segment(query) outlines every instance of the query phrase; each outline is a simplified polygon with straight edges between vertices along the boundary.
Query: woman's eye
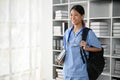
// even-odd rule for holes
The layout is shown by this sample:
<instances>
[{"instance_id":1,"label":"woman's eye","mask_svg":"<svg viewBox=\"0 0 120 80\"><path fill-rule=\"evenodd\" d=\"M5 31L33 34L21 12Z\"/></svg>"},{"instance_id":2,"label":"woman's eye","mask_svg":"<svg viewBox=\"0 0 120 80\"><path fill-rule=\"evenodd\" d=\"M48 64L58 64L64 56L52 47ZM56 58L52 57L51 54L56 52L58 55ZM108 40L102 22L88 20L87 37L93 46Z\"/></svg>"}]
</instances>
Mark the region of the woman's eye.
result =
<instances>
[{"instance_id":1,"label":"woman's eye","mask_svg":"<svg viewBox=\"0 0 120 80\"><path fill-rule=\"evenodd\" d=\"M69 15L72 16L79 16L77 15Z\"/></svg>"},{"instance_id":2,"label":"woman's eye","mask_svg":"<svg viewBox=\"0 0 120 80\"><path fill-rule=\"evenodd\" d=\"M77 14L74 16L79 16Z\"/></svg>"}]
</instances>

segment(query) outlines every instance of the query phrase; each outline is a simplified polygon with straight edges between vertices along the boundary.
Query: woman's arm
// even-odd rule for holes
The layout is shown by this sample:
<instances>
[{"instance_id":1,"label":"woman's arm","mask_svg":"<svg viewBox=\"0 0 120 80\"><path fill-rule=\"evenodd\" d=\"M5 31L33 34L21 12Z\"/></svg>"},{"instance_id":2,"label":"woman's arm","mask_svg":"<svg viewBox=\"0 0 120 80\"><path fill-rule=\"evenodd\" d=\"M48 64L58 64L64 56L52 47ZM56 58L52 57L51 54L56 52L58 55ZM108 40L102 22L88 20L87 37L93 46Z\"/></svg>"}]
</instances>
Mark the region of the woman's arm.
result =
<instances>
[{"instance_id":1,"label":"woman's arm","mask_svg":"<svg viewBox=\"0 0 120 80\"><path fill-rule=\"evenodd\" d=\"M80 46L83 47L84 50L93 52L97 52L101 50L101 48L97 48L88 46L86 46L86 42L85 41L81 41Z\"/></svg>"}]
</instances>

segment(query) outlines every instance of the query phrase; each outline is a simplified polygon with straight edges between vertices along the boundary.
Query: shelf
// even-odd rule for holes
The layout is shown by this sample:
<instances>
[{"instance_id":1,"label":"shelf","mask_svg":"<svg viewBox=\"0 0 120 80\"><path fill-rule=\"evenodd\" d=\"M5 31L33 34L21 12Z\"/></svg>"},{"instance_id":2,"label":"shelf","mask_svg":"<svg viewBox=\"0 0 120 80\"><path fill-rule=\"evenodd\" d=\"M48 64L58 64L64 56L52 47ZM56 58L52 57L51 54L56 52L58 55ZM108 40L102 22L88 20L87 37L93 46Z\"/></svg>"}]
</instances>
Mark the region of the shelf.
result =
<instances>
[{"instance_id":1,"label":"shelf","mask_svg":"<svg viewBox=\"0 0 120 80\"><path fill-rule=\"evenodd\" d=\"M116 58L120 59L120 56L111 56L111 58Z\"/></svg>"},{"instance_id":2,"label":"shelf","mask_svg":"<svg viewBox=\"0 0 120 80\"><path fill-rule=\"evenodd\" d=\"M106 75L100 75L97 80L110 80L110 76Z\"/></svg>"},{"instance_id":3,"label":"shelf","mask_svg":"<svg viewBox=\"0 0 120 80\"><path fill-rule=\"evenodd\" d=\"M53 21L68 21L70 19L53 19Z\"/></svg>"},{"instance_id":4,"label":"shelf","mask_svg":"<svg viewBox=\"0 0 120 80\"><path fill-rule=\"evenodd\" d=\"M110 57L109 53L107 56L105 53L104 57Z\"/></svg>"},{"instance_id":5,"label":"shelf","mask_svg":"<svg viewBox=\"0 0 120 80\"><path fill-rule=\"evenodd\" d=\"M63 68L63 66L61 65L57 65L55 64L52 66L57 67Z\"/></svg>"},{"instance_id":6,"label":"shelf","mask_svg":"<svg viewBox=\"0 0 120 80\"><path fill-rule=\"evenodd\" d=\"M120 19L120 16L115 16L117 17L111 17L115 19Z\"/></svg>"},{"instance_id":7,"label":"shelf","mask_svg":"<svg viewBox=\"0 0 120 80\"><path fill-rule=\"evenodd\" d=\"M120 78L120 75L117 74L113 74L110 76Z\"/></svg>"},{"instance_id":8,"label":"shelf","mask_svg":"<svg viewBox=\"0 0 120 80\"><path fill-rule=\"evenodd\" d=\"M70 2L82 2L87 1L89 0L70 0Z\"/></svg>"},{"instance_id":9,"label":"shelf","mask_svg":"<svg viewBox=\"0 0 120 80\"><path fill-rule=\"evenodd\" d=\"M53 4L53 7L58 6L67 6L69 4L67 3L61 3L59 4Z\"/></svg>"},{"instance_id":10,"label":"shelf","mask_svg":"<svg viewBox=\"0 0 120 80\"><path fill-rule=\"evenodd\" d=\"M63 37L63 35L52 35L55 37Z\"/></svg>"},{"instance_id":11,"label":"shelf","mask_svg":"<svg viewBox=\"0 0 120 80\"><path fill-rule=\"evenodd\" d=\"M70 4L84 4L88 2L86 1L78 1L74 2L70 2Z\"/></svg>"},{"instance_id":12,"label":"shelf","mask_svg":"<svg viewBox=\"0 0 120 80\"><path fill-rule=\"evenodd\" d=\"M59 22L65 21L69 21L71 19L53 19L54 23L56 20L56 22L61 21Z\"/></svg>"},{"instance_id":13,"label":"shelf","mask_svg":"<svg viewBox=\"0 0 120 80\"><path fill-rule=\"evenodd\" d=\"M99 38L110 38L110 36L96 36Z\"/></svg>"},{"instance_id":14,"label":"shelf","mask_svg":"<svg viewBox=\"0 0 120 80\"><path fill-rule=\"evenodd\" d=\"M61 52L61 50L53 50L53 52Z\"/></svg>"},{"instance_id":15,"label":"shelf","mask_svg":"<svg viewBox=\"0 0 120 80\"><path fill-rule=\"evenodd\" d=\"M68 0L53 0L53 6L55 4L59 4L57 5L62 4L67 4L68 2Z\"/></svg>"},{"instance_id":16,"label":"shelf","mask_svg":"<svg viewBox=\"0 0 120 80\"><path fill-rule=\"evenodd\" d=\"M111 17L94 17L89 19L93 20L92 19L94 20L95 19L111 19Z\"/></svg>"},{"instance_id":17,"label":"shelf","mask_svg":"<svg viewBox=\"0 0 120 80\"><path fill-rule=\"evenodd\" d=\"M119 33L120 31L115 32L115 29L119 27L120 27L120 25L118 25L120 22L120 1L118 0L65 0L65 2L61 3L56 0L53 0L53 22L53 27L56 26L61 26L63 21L64 22L67 23L67 27L73 26L70 20L69 15L70 10L73 5L82 5L84 7L85 11L85 15L84 20L86 24L86 26L90 28L91 28L94 32L97 26L97 28L98 32L96 30L96 33L95 33L104 48L104 56L106 64L105 65L104 72L103 72L98 80L118 80L120 77L120 75L114 74L114 70L116 65L116 60L119 60L120 62L120 56L114 54L116 49L115 47L116 45L120 45L120 36L116 36L116 34L114 33ZM55 11L58 10L68 11L68 17L65 19L60 19L56 20L55 17ZM53 60L53 69L54 67L53 74L53 78L56 79L57 75L56 71L54 70L61 68L62 70L63 66L55 64L54 59ZM56 39L63 39L64 34L60 35L53 35L53 40ZM103 21L103 23L107 23L107 26L105 25L91 25L91 23L93 24L95 22L99 22L101 24ZM52 55L54 56L53 57L61 52L61 50L59 50L53 49L53 53L56 53ZM97 32L101 33L106 32L102 35L100 34L96 34L99 33ZM117 26L113 24L117 24L118 27L114 27ZM108 35L104 35L105 33ZM104 31L106 30L107 32ZM102 27L104 28L101 28ZM99 31L100 30L102 31Z\"/></svg>"},{"instance_id":18,"label":"shelf","mask_svg":"<svg viewBox=\"0 0 120 80\"><path fill-rule=\"evenodd\" d=\"M103 71L102 75L110 76L110 72L106 71Z\"/></svg>"},{"instance_id":19,"label":"shelf","mask_svg":"<svg viewBox=\"0 0 120 80\"><path fill-rule=\"evenodd\" d=\"M119 39L120 37L120 36L118 37L111 37L114 39Z\"/></svg>"}]
</instances>

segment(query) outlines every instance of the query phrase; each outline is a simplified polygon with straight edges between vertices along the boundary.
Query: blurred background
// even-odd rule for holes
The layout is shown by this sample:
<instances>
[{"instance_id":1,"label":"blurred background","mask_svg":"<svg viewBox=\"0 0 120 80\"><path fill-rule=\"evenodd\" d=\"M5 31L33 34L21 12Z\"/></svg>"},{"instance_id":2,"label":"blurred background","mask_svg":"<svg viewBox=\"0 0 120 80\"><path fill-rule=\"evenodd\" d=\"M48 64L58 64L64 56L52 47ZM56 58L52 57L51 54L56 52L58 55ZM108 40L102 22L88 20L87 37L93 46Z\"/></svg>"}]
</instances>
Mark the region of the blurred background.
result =
<instances>
[{"instance_id":1,"label":"blurred background","mask_svg":"<svg viewBox=\"0 0 120 80\"><path fill-rule=\"evenodd\" d=\"M0 0L0 80L52 80L52 44L52 19L52 9L51 4L52 6L52 0Z\"/></svg>"}]
</instances>

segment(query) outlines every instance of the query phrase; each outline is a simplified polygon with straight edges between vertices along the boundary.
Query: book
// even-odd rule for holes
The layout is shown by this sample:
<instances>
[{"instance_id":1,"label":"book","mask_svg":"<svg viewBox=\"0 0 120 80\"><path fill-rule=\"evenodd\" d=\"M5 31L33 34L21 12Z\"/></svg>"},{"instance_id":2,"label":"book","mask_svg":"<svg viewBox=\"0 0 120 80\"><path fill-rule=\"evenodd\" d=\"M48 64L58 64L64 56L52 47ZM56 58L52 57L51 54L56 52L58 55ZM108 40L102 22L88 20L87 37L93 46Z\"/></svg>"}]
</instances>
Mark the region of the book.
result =
<instances>
[{"instance_id":1,"label":"book","mask_svg":"<svg viewBox=\"0 0 120 80\"><path fill-rule=\"evenodd\" d=\"M58 38L56 41L56 49L59 50L60 50L60 40Z\"/></svg>"},{"instance_id":2,"label":"book","mask_svg":"<svg viewBox=\"0 0 120 80\"><path fill-rule=\"evenodd\" d=\"M62 35L61 26L53 26L53 34L56 35Z\"/></svg>"},{"instance_id":3,"label":"book","mask_svg":"<svg viewBox=\"0 0 120 80\"><path fill-rule=\"evenodd\" d=\"M68 11L60 10L56 10L55 12L56 14L60 13L64 13L68 14Z\"/></svg>"},{"instance_id":4,"label":"book","mask_svg":"<svg viewBox=\"0 0 120 80\"><path fill-rule=\"evenodd\" d=\"M120 26L113 26L113 30L120 30Z\"/></svg>"},{"instance_id":5,"label":"book","mask_svg":"<svg viewBox=\"0 0 120 80\"><path fill-rule=\"evenodd\" d=\"M120 30L118 29L114 30L113 29L113 34L116 33L120 34Z\"/></svg>"},{"instance_id":6,"label":"book","mask_svg":"<svg viewBox=\"0 0 120 80\"><path fill-rule=\"evenodd\" d=\"M58 56L57 59L58 63L61 63L63 61L66 54L66 51L64 50L62 50Z\"/></svg>"},{"instance_id":7,"label":"book","mask_svg":"<svg viewBox=\"0 0 120 80\"><path fill-rule=\"evenodd\" d=\"M64 49L63 48L63 40L60 40L60 50Z\"/></svg>"},{"instance_id":8,"label":"book","mask_svg":"<svg viewBox=\"0 0 120 80\"><path fill-rule=\"evenodd\" d=\"M68 23L64 22L62 22L62 33L63 35L68 27Z\"/></svg>"},{"instance_id":9,"label":"book","mask_svg":"<svg viewBox=\"0 0 120 80\"><path fill-rule=\"evenodd\" d=\"M91 25L90 27L91 29L95 29L104 30L104 29L108 30L108 26L95 26Z\"/></svg>"},{"instance_id":10,"label":"book","mask_svg":"<svg viewBox=\"0 0 120 80\"><path fill-rule=\"evenodd\" d=\"M103 33L95 32L96 36L108 36L108 35L107 31L105 34L105 32Z\"/></svg>"},{"instance_id":11,"label":"book","mask_svg":"<svg viewBox=\"0 0 120 80\"><path fill-rule=\"evenodd\" d=\"M56 40L54 38L53 43L53 49L56 49Z\"/></svg>"},{"instance_id":12,"label":"book","mask_svg":"<svg viewBox=\"0 0 120 80\"><path fill-rule=\"evenodd\" d=\"M106 22L91 22L90 25L95 25L93 26L97 25L99 26L102 25L108 25L108 23Z\"/></svg>"},{"instance_id":13,"label":"book","mask_svg":"<svg viewBox=\"0 0 120 80\"><path fill-rule=\"evenodd\" d=\"M68 14L66 13L56 13L56 17L60 17L58 16L63 17L68 17Z\"/></svg>"},{"instance_id":14,"label":"book","mask_svg":"<svg viewBox=\"0 0 120 80\"><path fill-rule=\"evenodd\" d=\"M107 33L109 31L107 30L102 30L97 29L93 30L94 32L99 33Z\"/></svg>"},{"instance_id":15,"label":"book","mask_svg":"<svg viewBox=\"0 0 120 80\"><path fill-rule=\"evenodd\" d=\"M56 20L63 19L68 19L68 17L66 16L56 16L55 18Z\"/></svg>"},{"instance_id":16,"label":"book","mask_svg":"<svg viewBox=\"0 0 120 80\"><path fill-rule=\"evenodd\" d=\"M63 78L56 77L56 80L63 80Z\"/></svg>"},{"instance_id":17,"label":"book","mask_svg":"<svg viewBox=\"0 0 120 80\"><path fill-rule=\"evenodd\" d=\"M120 33L113 33L113 36L120 37Z\"/></svg>"},{"instance_id":18,"label":"book","mask_svg":"<svg viewBox=\"0 0 120 80\"><path fill-rule=\"evenodd\" d=\"M114 21L113 26L119 25L117 26L120 26L120 22L115 22Z\"/></svg>"},{"instance_id":19,"label":"book","mask_svg":"<svg viewBox=\"0 0 120 80\"><path fill-rule=\"evenodd\" d=\"M56 72L58 73L62 73L64 71L62 69L58 69L57 67Z\"/></svg>"}]
</instances>

